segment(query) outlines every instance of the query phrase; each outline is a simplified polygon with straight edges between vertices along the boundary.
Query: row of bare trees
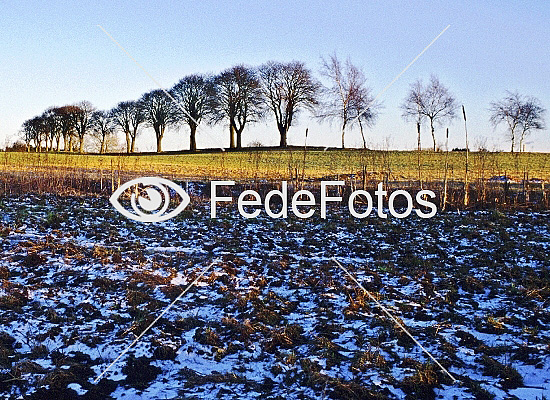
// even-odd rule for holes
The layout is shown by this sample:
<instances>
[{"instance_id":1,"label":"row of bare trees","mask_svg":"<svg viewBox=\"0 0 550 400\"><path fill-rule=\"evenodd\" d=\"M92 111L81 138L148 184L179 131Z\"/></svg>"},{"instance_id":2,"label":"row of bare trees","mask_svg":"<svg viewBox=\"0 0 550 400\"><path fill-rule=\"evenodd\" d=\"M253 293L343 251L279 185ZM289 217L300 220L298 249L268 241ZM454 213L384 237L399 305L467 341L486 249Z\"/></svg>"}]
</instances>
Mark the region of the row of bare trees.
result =
<instances>
[{"instance_id":1,"label":"row of bare trees","mask_svg":"<svg viewBox=\"0 0 550 400\"><path fill-rule=\"evenodd\" d=\"M364 128L374 126L382 106L373 96L363 71L348 60L344 62L333 55L323 60L320 73L325 80L324 86L302 62L295 61L287 63L271 61L257 68L240 65L234 66L215 76L192 74L183 78L167 91L159 89L143 94L139 100L121 102L109 111L98 111L88 102L50 108L41 115L25 121L22 128L22 135L28 150L33 148L37 151L83 151L85 137L89 136L96 141L100 152L105 152L108 138L120 131L124 136L128 153L136 152L136 138L143 127L151 127L155 135L157 152L161 152L166 128L187 125L189 132L190 151L196 150L197 130L202 123L211 125L223 122L228 127L230 148L242 148L242 132L245 127L270 115L274 118L278 130L280 147L287 147L288 131L301 111L308 110L319 120L336 121L340 126L342 148L345 148L345 133L357 125L360 129L363 145L367 147ZM419 150L421 125L428 123L432 137L434 150L436 150L435 126L451 122L456 116L459 105L448 89L434 75L425 86L420 79L411 85L409 92L401 106L405 120L416 122ZM505 121L513 152L518 139L521 150L525 137L533 130L544 128L544 109L537 99L509 92L505 99L491 104L491 122L496 126Z\"/></svg>"},{"instance_id":2,"label":"row of bare trees","mask_svg":"<svg viewBox=\"0 0 550 400\"><path fill-rule=\"evenodd\" d=\"M409 93L402 105L404 120L412 120L417 124L418 146L420 150L420 135L421 125L426 121L429 125L435 151L437 146L434 126L449 123L457 117L459 106L454 97L446 87L442 85L437 77L433 76L425 86L420 79L411 85ZM517 92L507 92L506 96L501 100L491 103L490 110L490 121L495 128L502 124L506 125L508 138L511 144L511 152L515 151L519 140L519 150L523 151L526 137L535 130L545 129L545 123L544 116L546 111L542 106L539 100L534 97L521 95Z\"/></svg>"},{"instance_id":3,"label":"row of bare trees","mask_svg":"<svg viewBox=\"0 0 550 400\"><path fill-rule=\"evenodd\" d=\"M215 76L193 74L183 78L167 91L158 89L144 94L139 100L121 102L110 111L97 111L87 102L60 107L52 107L41 115L24 122L22 132L28 150L83 151L84 138L88 135L98 142L99 152L104 152L107 138L119 130L125 136L127 153L135 152L136 138L142 127L150 127L155 133L157 152L161 152L164 135L167 128L185 125L189 128L190 150L196 150L197 129L203 121L208 124L224 123L228 127L230 148L242 148L242 132L250 124L261 120L271 114L275 121L279 135L279 145L286 148L288 132L300 112L308 110L321 120L337 120L341 122L342 148L345 144L344 137L347 127L358 124L366 147L363 126L372 126L378 114L379 104L374 104L364 73L349 61L343 63L335 56L331 56L328 61L324 60L321 73L329 82L329 86L323 86L303 63L296 61L285 63L271 61L257 68L238 65L230 68Z\"/></svg>"},{"instance_id":4,"label":"row of bare trees","mask_svg":"<svg viewBox=\"0 0 550 400\"><path fill-rule=\"evenodd\" d=\"M59 107L52 107L46 110L42 115L31 118L23 123L22 131L24 140L28 150L33 146L38 151L42 149L49 151L59 151L63 140L63 150L68 151L73 151L78 150L82 152L84 144L84 137L88 132L92 123L93 108L89 102L82 102L78 104Z\"/></svg>"},{"instance_id":5,"label":"row of bare trees","mask_svg":"<svg viewBox=\"0 0 550 400\"><path fill-rule=\"evenodd\" d=\"M507 92L507 94L502 100L491 103L491 122L496 126L501 124L505 124L507 128L507 133L511 146L511 152L514 152L517 143L520 152L524 150L525 138L534 130L540 130L545 128L544 114L546 110L542 106L540 102L537 98L530 96L524 96L516 92Z\"/></svg>"}]
</instances>

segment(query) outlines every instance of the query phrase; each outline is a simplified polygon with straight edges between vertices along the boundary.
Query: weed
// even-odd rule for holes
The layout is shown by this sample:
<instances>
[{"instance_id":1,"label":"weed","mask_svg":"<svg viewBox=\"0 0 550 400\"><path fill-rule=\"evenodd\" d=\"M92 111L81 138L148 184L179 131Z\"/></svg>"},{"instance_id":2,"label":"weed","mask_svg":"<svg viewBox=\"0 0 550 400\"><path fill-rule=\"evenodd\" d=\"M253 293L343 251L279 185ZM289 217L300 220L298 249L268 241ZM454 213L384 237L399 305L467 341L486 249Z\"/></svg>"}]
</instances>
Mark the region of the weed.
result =
<instances>
[{"instance_id":1,"label":"weed","mask_svg":"<svg viewBox=\"0 0 550 400\"><path fill-rule=\"evenodd\" d=\"M405 377L401 383L401 387L405 393L414 396L414 398L429 399L435 399L436 397L434 390L439 384L438 375L433 365L429 363L421 364L417 367L415 374Z\"/></svg>"},{"instance_id":2,"label":"weed","mask_svg":"<svg viewBox=\"0 0 550 400\"><path fill-rule=\"evenodd\" d=\"M144 389L148 387L148 383L154 380L162 370L158 367L150 364L150 359L143 357L135 358L134 354L129 354L126 364L122 369L122 372L126 374L126 383L138 389Z\"/></svg>"},{"instance_id":3,"label":"weed","mask_svg":"<svg viewBox=\"0 0 550 400\"><path fill-rule=\"evenodd\" d=\"M522 377L517 370L510 365L505 365L494 359L486 355L482 355L480 359L480 363L484 366L484 374L496 377L500 377L502 386L507 389L511 389L519 387L524 385Z\"/></svg>"},{"instance_id":4,"label":"weed","mask_svg":"<svg viewBox=\"0 0 550 400\"><path fill-rule=\"evenodd\" d=\"M55 229L59 229L66 218L66 215L58 213L59 212L49 212L46 216L43 221L44 226L47 228Z\"/></svg>"}]
</instances>

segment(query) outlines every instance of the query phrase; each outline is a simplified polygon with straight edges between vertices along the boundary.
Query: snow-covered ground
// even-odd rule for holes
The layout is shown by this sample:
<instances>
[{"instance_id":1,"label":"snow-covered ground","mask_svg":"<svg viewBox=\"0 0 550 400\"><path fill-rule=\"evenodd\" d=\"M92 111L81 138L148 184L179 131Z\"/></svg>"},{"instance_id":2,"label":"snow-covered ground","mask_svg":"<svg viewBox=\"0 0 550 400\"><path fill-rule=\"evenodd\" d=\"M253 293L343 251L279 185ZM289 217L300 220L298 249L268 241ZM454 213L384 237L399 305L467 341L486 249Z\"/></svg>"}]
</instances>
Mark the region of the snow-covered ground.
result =
<instances>
[{"instance_id":1,"label":"snow-covered ground","mask_svg":"<svg viewBox=\"0 0 550 400\"><path fill-rule=\"evenodd\" d=\"M550 215L539 213L444 213L426 221L417 218L356 220L333 209L328 219L245 220L234 209L219 210L220 218L211 221L208 210L200 204L169 221L148 225L127 220L113 210L106 199L31 196L1 199L0 314L0 398L59 399L196 399L310 399L324 398L367 399L404 398L485 399L496 398L541 399L550 397ZM342 263L413 335L458 381L454 383L333 263L332 256ZM157 322L152 329L95 384L94 380L119 355L206 266L215 261L214 267Z\"/></svg>"}]
</instances>

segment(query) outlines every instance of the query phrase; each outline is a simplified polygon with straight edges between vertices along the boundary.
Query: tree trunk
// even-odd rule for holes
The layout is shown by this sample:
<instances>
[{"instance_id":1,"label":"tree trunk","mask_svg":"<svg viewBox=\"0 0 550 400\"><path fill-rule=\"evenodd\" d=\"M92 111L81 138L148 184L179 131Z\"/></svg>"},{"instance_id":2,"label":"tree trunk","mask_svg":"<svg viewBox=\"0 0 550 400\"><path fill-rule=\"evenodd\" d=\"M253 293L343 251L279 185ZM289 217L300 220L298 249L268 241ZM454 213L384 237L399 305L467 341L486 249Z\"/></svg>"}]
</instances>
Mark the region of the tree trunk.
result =
<instances>
[{"instance_id":1,"label":"tree trunk","mask_svg":"<svg viewBox=\"0 0 550 400\"><path fill-rule=\"evenodd\" d=\"M432 135L433 143L433 147L434 153L436 150L436 145L435 132L433 122L433 120L430 120L431 135Z\"/></svg>"},{"instance_id":2,"label":"tree trunk","mask_svg":"<svg viewBox=\"0 0 550 400\"><path fill-rule=\"evenodd\" d=\"M133 141L130 135L130 132L128 131L125 132L126 136L127 152L128 153L132 152L131 149L132 151L131 147L133 143L132 143Z\"/></svg>"},{"instance_id":3,"label":"tree trunk","mask_svg":"<svg viewBox=\"0 0 550 400\"><path fill-rule=\"evenodd\" d=\"M420 151L421 149L421 126L420 122L417 122L417 150Z\"/></svg>"},{"instance_id":4,"label":"tree trunk","mask_svg":"<svg viewBox=\"0 0 550 400\"><path fill-rule=\"evenodd\" d=\"M100 153L101 154L103 154L105 151L105 138L103 138L101 142Z\"/></svg>"},{"instance_id":5,"label":"tree trunk","mask_svg":"<svg viewBox=\"0 0 550 400\"><path fill-rule=\"evenodd\" d=\"M237 142L236 147L239 149L243 148L242 147L242 134L244 127L240 129L237 129L236 132L236 136Z\"/></svg>"},{"instance_id":6,"label":"tree trunk","mask_svg":"<svg viewBox=\"0 0 550 400\"><path fill-rule=\"evenodd\" d=\"M230 148L235 148L235 126L233 121L231 119L229 127L230 133ZM239 147L238 145L237 147Z\"/></svg>"},{"instance_id":7,"label":"tree trunk","mask_svg":"<svg viewBox=\"0 0 550 400\"><path fill-rule=\"evenodd\" d=\"M519 152L523 152L524 150L524 143L523 145L524 139L524 134L522 133L520 137L519 146Z\"/></svg>"},{"instance_id":8,"label":"tree trunk","mask_svg":"<svg viewBox=\"0 0 550 400\"><path fill-rule=\"evenodd\" d=\"M157 132L156 136L157 140L157 153L163 152L162 151L162 134L158 132Z\"/></svg>"},{"instance_id":9,"label":"tree trunk","mask_svg":"<svg viewBox=\"0 0 550 400\"><path fill-rule=\"evenodd\" d=\"M342 126L341 135L341 146L343 150L345 147L344 136L345 138L345 129L346 125L345 122Z\"/></svg>"},{"instance_id":10,"label":"tree trunk","mask_svg":"<svg viewBox=\"0 0 550 400\"><path fill-rule=\"evenodd\" d=\"M80 139L79 148L79 153L83 153L84 138L83 135Z\"/></svg>"},{"instance_id":11,"label":"tree trunk","mask_svg":"<svg viewBox=\"0 0 550 400\"><path fill-rule=\"evenodd\" d=\"M359 123L360 131L362 138L363 142L363 146L365 150L367 148L366 141L364 134L363 127L360 119L358 121Z\"/></svg>"},{"instance_id":12,"label":"tree trunk","mask_svg":"<svg viewBox=\"0 0 550 400\"><path fill-rule=\"evenodd\" d=\"M422 184L421 163L421 126L420 122L417 122L417 130L418 136L417 151L418 155L417 159L418 163L418 175L419 185L422 190Z\"/></svg>"},{"instance_id":13,"label":"tree trunk","mask_svg":"<svg viewBox=\"0 0 550 400\"><path fill-rule=\"evenodd\" d=\"M130 136L130 152L133 153L135 152L135 144L138 131L138 127L136 126L135 125L132 133Z\"/></svg>"},{"instance_id":14,"label":"tree trunk","mask_svg":"<svg viewBox=\"0 0 550 400\"><path fill-rule=\"evenodd\" d=\"M283 127L279 127L280 139L280 147L286 148L287 146L287 130Z\"/></svg>"},{"instance_id":15,"label":"tree trunk","mask_svg":"<svg viewBox=\"0 0 550 400\"><path fill-rule=\"evenodd\" d=\"M191 151L195 151L197 150L196 141L196 131L197 127L196 124L192 123L190 125L190 149Z\"/></svg>"}]
</instances>

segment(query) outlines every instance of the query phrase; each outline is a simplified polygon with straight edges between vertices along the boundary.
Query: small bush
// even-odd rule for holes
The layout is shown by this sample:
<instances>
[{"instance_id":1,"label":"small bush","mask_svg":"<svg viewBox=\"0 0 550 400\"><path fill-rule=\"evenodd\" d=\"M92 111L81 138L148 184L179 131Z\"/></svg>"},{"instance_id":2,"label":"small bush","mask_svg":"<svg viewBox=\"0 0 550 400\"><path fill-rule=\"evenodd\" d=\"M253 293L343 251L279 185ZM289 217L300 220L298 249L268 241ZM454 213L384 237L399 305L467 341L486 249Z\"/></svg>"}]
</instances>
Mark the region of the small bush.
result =
<instances>
[{"instance_id":1,"label":"small bush","mask_svg":"<svg viewBox=\"0 0 550 400\"><path fill-rule=\"evenodd\" d=\"M439 382L437 373L432 364L427 363L425 364L420 364L415 374L410 376L405 377L401 383L401 386L404 392L414 397L411 398L416 398L429 400L437 398L433 389L438 386Z\"/></svg>"},{"instance_id":2,"label":"small bush","mask_svg":"<svg viewBox=\"0 0 550 400\"><path fill-rule=\"evenodd\" d=\"M121 371L127 375L126 381L129 385L138 389L144 389L148 387L148 383L154 380L158 374L162 372L161 368L150 365L150 359L143 357L136 358L132 355L130 355L125 365Z\"/></svg>"},{"instance_id":3,"label":"small bush","mask_svg":"<svg viewBox=\"0 0 550 400\"><path fill-rule=\"evenodd\" d=\"M501 385L502 383L503 388L511 389L523 386L524 382L522 377L517 370L510 365L505 365L494 359L486 355L483 355L480 360L481 363L484 367L484 374L496 377L500 377L502 380Z\"/></svg>"},{"instance_id":4,"label":"small bush","mask_svg":"<svg viewBox=\"0 0 550 400\"><path fill-rule=\"evenodd\" d=\"M24 266L30 268L36 267L45 263L46 259L44 256L39 254L35 252L31 252L23 259L22 264Z\"/></svg>"}]
</instances>

